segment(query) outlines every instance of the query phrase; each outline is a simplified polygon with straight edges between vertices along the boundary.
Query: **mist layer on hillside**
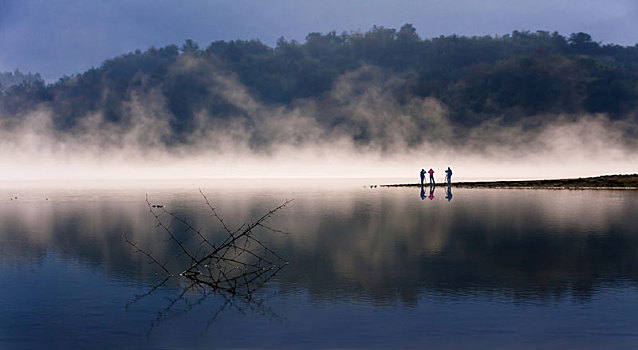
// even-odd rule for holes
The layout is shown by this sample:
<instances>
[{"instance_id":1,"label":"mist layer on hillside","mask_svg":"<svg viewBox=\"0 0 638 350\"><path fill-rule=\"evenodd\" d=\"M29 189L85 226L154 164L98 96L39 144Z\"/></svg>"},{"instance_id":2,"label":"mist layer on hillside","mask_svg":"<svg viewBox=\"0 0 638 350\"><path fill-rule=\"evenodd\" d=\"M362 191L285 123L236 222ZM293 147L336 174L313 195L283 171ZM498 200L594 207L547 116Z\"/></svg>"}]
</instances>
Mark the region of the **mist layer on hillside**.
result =
<instances>
[{"instance_id":1,"label":"mist layer on hillside","mask_svg":"<svg viewBox=\"0 0 638 350\"><path fill-rule=\"evenodd\" d=\"M221 96L238 111L237 117L219 121L202 111L198 114L192 132L178 145L163 141L174 136L169 124L171 117L161 96L152 92L138 95L127 105L126 124L109 123L100 112L87 116L71 131L56 131L52 124L52 114L45 109L32 112L20 121L4 122L0 137L3 180L41 179L188 178L231 177L236 178L303 177L384 177L409 178L425 167L441 171L450 165L458 176L468 179L571 177L635 171L638 153L627 137L628 125L622 121L611 121L605 115L551 116L550 121L530 128L521 124L513 125L492 121L467 129L454 126L448 119L447 107L431 97L398 103L395 93L402 85L401 77L387 75L372 66L341 76L322 104L311 101L301 102L292 107L268 106L254 99L235 78L211 73L211 96ZM332 115L349 115L352 123L335 127L325 121Z\"/></svg>"},{"instance_id":2,"label":"mist layer on hillside","mask_svg":"<svg viewBox=\"0 0 638 350\"><path fill-rule=\"evenodd\" d=\"M406 24L399 32L376 27L366 34L309 34L306 44L282 41L275 50L256 42L215 42L204 51L188 41L180 51L174 46L130 54L105 62L101 67L47 86L36 82L16 86L2 93L0 108L0 180L89 179L139 179L341 177L415 179L421 168L433 168L440 179L448 165L454 170L455 179L528 179L587 176L636 172L638 125L632 96L637 93L626 74L635 74L621 59L630 60L631 48L600 47L582 32L567 39L555 33L518 33L502 38L441 38L427 42L417 37L414 28ZM597 66L611 52L626 52L619 56L617 65ZM494 50L491 55L468 59L465 51L479 45L479 54ZM453 44L457 46L437 56L433 52ZM539 54L535 45L554 54ZM436 68L445 63L449 67L437 73ZM265 69L274 64L278 72ZM530 57L519 58L522 51Z\"/></svg>"}]
</instances>

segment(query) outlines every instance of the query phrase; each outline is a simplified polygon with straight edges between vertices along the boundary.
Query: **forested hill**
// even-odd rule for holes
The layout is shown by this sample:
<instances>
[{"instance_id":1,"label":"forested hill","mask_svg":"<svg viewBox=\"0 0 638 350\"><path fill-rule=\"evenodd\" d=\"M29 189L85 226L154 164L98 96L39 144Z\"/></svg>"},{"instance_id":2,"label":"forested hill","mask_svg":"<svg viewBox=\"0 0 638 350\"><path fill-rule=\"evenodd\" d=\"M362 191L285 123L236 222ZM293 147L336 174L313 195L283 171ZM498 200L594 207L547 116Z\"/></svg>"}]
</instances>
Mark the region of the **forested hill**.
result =
<instances>
[{"instance_id":1,"label":"forested hill","mask_svg":"<svg viewBox=\"0 0 638 350\"><path fill-rule=\"evenodd\" d=\"M13 72L0 72L0 92L7 88L24 83L28 84L32 84L42 80L41 76L38 74L33 74L30 72L26 74L17 69Z\"/></svg>"},{"instance_id":2,"label":"forested hill","mask_svg":"<svg viewBox=\"0 0 638 350\"><path fill-rule=\"evenodd\" d=\"M564 115L600 114L612 119L634 119L638 106L638 46L602 45L583 32L564 36L554 32L514 32L510 35L473 37L451 36L423 39L418 36L414 27L408 24L397 30L375 26L367 32L308 34L304 43L280 39L274 49L256 40L216 41L204 47L188 39L181 47L174 45L130 53L105 61L101 66L48 85L36 78L2 90L0 102L0 117L15 121L35 111L42 110L49 112L55 129L66 132L73 130L85 118L99 114L105 124L126 125L135 111L131 102L159 103L163 111L154 116L168 121L173 134L166 142L183 142L183 136L195 132L202 118L212 121L238 118L251 119L265 107L290 109L313 104L313 119L326 128L348 127L355 132L354 139L364 142L375 136L366 123L350 128L359 122L352 108L341 108L347 103L340 99L364 94L368 86L377 86L385 98L398 109L411 104L417 99L431 98L441 105L451 124L471 128L493 119L505 124ZM259 107L247 107L252 102Z\"/></svg>"}]
</instances>

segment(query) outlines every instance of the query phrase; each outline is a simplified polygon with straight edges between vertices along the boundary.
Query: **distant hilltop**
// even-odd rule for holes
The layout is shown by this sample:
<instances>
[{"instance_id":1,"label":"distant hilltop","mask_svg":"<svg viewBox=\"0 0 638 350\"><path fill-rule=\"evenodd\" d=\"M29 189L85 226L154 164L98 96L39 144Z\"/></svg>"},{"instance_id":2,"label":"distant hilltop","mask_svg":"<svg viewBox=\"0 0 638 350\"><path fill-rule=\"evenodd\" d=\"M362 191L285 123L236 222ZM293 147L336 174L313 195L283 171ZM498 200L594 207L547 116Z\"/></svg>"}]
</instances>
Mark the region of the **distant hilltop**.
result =
<instances>
[{"instance_id":1,"label":"distant hilltop","mask_svg":"<svg viewBox=\"0 0 638 350\"><path fill-rule=\"evenodd\" d=\"M0 92L4 90L12 87L17 85L26 84L26 85L41 84L42 80L41 76L38 74L33 74L30 72L26 74L17 69L13 72L0 72Z\"/></svg>"},{"instance_id":2,"label":"distant hilltop","mask_svg":"<svg viewBox=\"0 0 638 350\"><path fill-rule=\"evenodd\" d=\"M412 25L407 24L398 29L375 27L366 32L330 33L309 33L303 43L280 39L274 48L255 40L215 41L204 47L189 39L182 45L140 50L107 60L100 66L47 85L36 75L25 78L16 73L2 76L4 80L19 78L20 84L8 83L0 94L0 120L3 127L14 127L35 116L46 120L32 124L50 126L55 138L86 138L85 142L96 142L101 149L133 143L143 148L170 147L197 142L202 139L217 140L215 145L242 141L250 149L262 152L274 144L293 144L346 139L355 145L384 151L395 147L415 147L426 142L481 148L492 142L518 147L519 135L511 140L499 139L492 131L501 128L514 128L520 133L537 132L552 122L573 122L585 118L622 123L618 135L635 144L638 127L638 46L601 45L587 33L574 33L567 36L544 31L516 31L504 36L445 36L421 39Z\"/></svg>"}]
</instances>

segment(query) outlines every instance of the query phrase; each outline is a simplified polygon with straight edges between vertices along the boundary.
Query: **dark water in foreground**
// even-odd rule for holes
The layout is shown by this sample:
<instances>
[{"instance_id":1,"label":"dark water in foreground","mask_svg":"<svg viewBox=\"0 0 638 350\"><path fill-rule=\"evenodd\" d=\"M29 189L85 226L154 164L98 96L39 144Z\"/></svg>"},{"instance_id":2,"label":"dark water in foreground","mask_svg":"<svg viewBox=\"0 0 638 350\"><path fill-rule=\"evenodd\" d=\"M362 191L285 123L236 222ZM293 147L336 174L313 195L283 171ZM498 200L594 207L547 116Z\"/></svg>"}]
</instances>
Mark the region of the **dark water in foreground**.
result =
<instances>
[{"instance_id":1,"label":"dark water in foreground","mask_svg":"<svg viewBox=\"0 0 638 350\"><path fill-rule=\"evenodd\" d=\"M276 214L267 225L290 234L257 233L264 244L290 263L254 292L252 299L190 288L186 278L174 277L145 297L137 299L163 280L162 272L123 240L124 233L160 261L177 266L183 260L149 212L143 193L219 241L225 237L196 188L151 190L1 190L0 209L0 349L63 348L409 348L439 347L454 348L638 348L638 191L585 191L454 189L452 201L445 200L445 188L436 188L434 200L421 200L419 190L370 188L359 186L317 187L309 185L242 189L201 186L227 224L234 228L293 197L294 202ZM164 216L164 222L182 238L190 235L179 222ZM196 247L196 238L187 242Z\"/></svg>"}]
</instances>

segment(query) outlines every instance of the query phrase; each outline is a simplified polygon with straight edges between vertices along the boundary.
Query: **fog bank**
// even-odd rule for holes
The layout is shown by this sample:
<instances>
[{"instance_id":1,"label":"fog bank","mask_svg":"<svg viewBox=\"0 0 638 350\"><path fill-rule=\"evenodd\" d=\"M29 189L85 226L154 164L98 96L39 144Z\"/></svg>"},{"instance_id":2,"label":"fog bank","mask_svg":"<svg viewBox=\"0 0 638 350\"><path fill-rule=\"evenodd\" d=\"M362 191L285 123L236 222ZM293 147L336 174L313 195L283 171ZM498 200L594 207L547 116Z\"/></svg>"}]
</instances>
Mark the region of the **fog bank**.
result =
<instances>
[{"instance_id":1,"label":"fog bank","mask_svg":"<svg viewBox=\"0 0 638 350\"><path fill-rule=\"evenodd\" d=\"M385 72L373 66L364 66L341 76L323 99L299 100L288 106L261 103L235 76L219 71L203 61L183 56L173 70L199 70L210 83L208 93L211 99L220 99L236 111L232 117L220 118L203 109L195 115L189 132L178 135L179 142L168 141L176 138L166 100L159 91L133 91L120 122L109 122L102 111L86 115L72 129L61 131L53 127L53 113L44 106L20 118L1 118L0 131L0 181L86 179L290 178L299 177L322 178L338 177L416 179L420 168L433 168L441 180L444 175L443 170L450 165L457 179L528 179L577 177L636 172L638 149L632 136L636 127L622 120L611 120L605 115L540 115L531 119L534 123L508 123L499 118L484 122L475 127L463 127L450 121L448 107L435 98L406 97L402 92L406 84L406 77ZM348 122L339 122L345 116Z\"/></svg>"}]
</instances>

